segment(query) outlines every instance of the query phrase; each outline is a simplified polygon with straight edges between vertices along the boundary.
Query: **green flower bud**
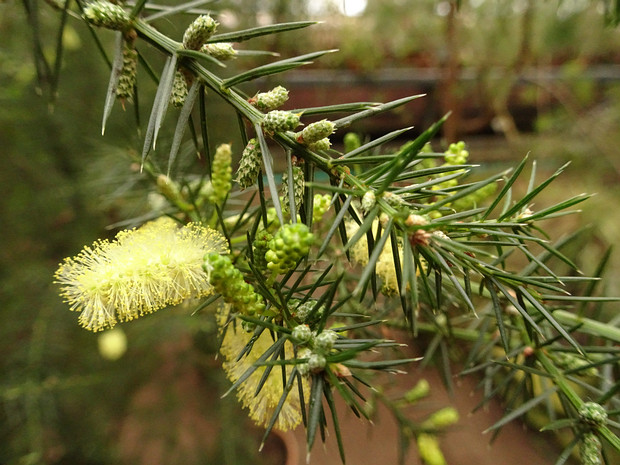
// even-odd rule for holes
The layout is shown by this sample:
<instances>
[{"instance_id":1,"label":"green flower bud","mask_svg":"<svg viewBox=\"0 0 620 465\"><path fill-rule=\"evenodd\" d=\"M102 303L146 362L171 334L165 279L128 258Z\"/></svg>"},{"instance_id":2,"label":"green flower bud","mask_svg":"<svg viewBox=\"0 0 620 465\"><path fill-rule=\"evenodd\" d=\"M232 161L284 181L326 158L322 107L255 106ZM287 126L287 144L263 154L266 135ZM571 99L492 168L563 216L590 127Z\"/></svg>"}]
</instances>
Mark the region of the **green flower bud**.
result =
<instances>
[{"instance_id":1,"label":"green flower bud","mask_svg":"<svg viewBox=\"0 0 620 465\"><path fill-rule=\"evenodd\" d=\"M252 138L248 142L242 154L239 166L234 180L243 188L248 188L255 184L256 181L260 172L262 157L259 143L256 138Z\"/></svg>"},{"instance_id":2,"label":"green flower bud","mask_svg":"<svg viewBox=\"0 0 620 465\"><path fill-rule=\"evenodd\" d=\"M361 146L361 140L359 135L350 131L349 133L345 134L343 142L344 142L344 152L347 153L353 151Z\"/></svg>"},{"instance_id":3,"label":"green flower bud","mask_svg":"<svg viewBox=\"0 0 620 465\"><path fill-rule=\"evenodd\" d=\"M582 465L602 465L601 455L602 445L599 439L595 434L590 432L584 434L580 445L580 459Z\"/></svg>"},{"instance_id":4,"label":"green flower bud","mask_svg":"<svg viewBox=\"0 0 620 465\"><path fill-rule=\"evenodd\" d=\"M325 119L320 121L310 124L300 132L296 134L296 140L300 143L307 145L315 143L331 135L334 131L334 123Z\"/></svg>"},{"instance_id":5,"label":"green flower bud","mask_svg":"<svg viewBox=\"0 0 620 465\"><path fill-rule=\"evenodd\" d=\"M417 442L419 454L423 461L428 465L446 465L446 461L441 451L437 437L434 435L422 433L417 436Z\"/></svg>"},{"instance_id":6,"label":"green flower bud","mask_svg":"<svg viewBox=\"0 0 620 465\"><path fill-rule=\"evenodd\" d=\"M272 234L265 230L257 231L253 244L253 251L254 265L261 271L265 271L267 268L267 262L265 258L265 254L269 249L269 244L273 237Z\"/></svg>"},{"instance_id":7,"label":"green flower bud","mask_svg":"<svg viewBox=\"0 0 620 465\"><path fill-rule=\"evenodd\" d=\"M309 326L305 324L300 324L293 329L292 333L292 337L299 342L303 344L309 342L312 337L312 332Z\"/></svg>"},{"instance_id":8,"label":"green flower bud","mask_svg":"<svg viewBox=\"0 0 620 465\"><path fill-rule=\"evenodd\" d=\"M338 334L334 331L330 330L325 330L315 336L313 340L313 346L316 351L323 353L329 353L333 347L338 338Z\"/></svg>"},{"instance_id":9,"label":"green flower bud","mask_svg":"<svg viewBox=\"0 0 620 465\"><path fill-rule=\"evenodd\" d=\"M269 244L269 249L264 256L268 262L267 267L275 274L283 274L293 269L301 258L308 254L310 247L314 241L314 236L305 224L301 223L284 225L278 230Z\"/></svg>"},{"instance_id":10,"label":"green flower bud","mask_svg":"<svg viewBox=\"0 0 620 465\"><path fill-rule=\"evenodd\" d=\"M293 184L294 190L293 192L296 211L300 210L302 204L304 191L305 181L303 169L298 166L292 166L293 178ZM289 192L288 171L284 171L282 179L282 186L281 193L283 198L282 207L285 212L289 212Z\"/></svg>"},{"instance_id":11,"label":"green flower bud","mask_svg":"<svg viewBox=\"0 0 620 465\"><path fill-rule=\"evenodd\" d=\"M308 147L310 150L317 151L323 151L327 150L331 147L331 143L330 139L326 137L314 143L309 144Z\"/></svg>"},{"instance_id":12,"label":"green flower bud","mask_svg":"<svg viewBox=\"0 0 620 465\"><path fill-rule=\"evenodd\" d=\"M186 79L183 73L177 70L174 78L172 91L170 97L170 103L174 106L178 108L182 107L188 94L188 90L187 83Z\"/></svg>"},{"instance_id":13,"label":"green flower bud","mask_svg":"<svg viewBox=\"0 0 620 465\"><path fill-rule=\"evenodd\" d=\"M415 386L404 394L404 400L408 403L412 404L429 395L430 391L430 386L427 380L421 379Z\"/></svg>"},{"instance_id":14,"label":"green flower bud","mask_svg":"<svg viewBox=\"0 0 620 465\"><path fill-rule=\"evenodd\" d=\"M120 73L116 91L116 98L123 100L132 101L136 82L138 54L134 48L126 43L123 49L123 64Z\"/></svg>"},{"instance_id":15,"label":"green flower bud","mask_svg":"<svg viewBox=\"0 0 620 465\"><path fill-rule=\"evenodd\" d=\"M122 7L105 0L98 0L87 5L83 11L83 15L86 20L94 26L103 27L114 30L122 30L128 27L131 22L131 19L129 15Z\"/></svg>"},{"instance_id":16,"label":"green flower bud","mask_svg":"<svg viewBox=\"0 0 620 465\"><path fill-rule=\"evenodd\" d=\"M318 308L314 315L312 315L313 309L316 305L317 301L311 299L301 304L295 299L291 299L289 307L291 312L292 316L296 318L303 323L310 323L311 314L313 321L320 319L323 314L325 309L324 306Z\"/></svg>"},{"instance_id":17,"label":"green flower bud","mask_svg":"<svg viewBox=\"0 0 620 465\"><path fill-rule=\"evenodd\" d=\"M300 115L289 112L290 111L273 110L266 114L263 120L263 128L266 132L270 133L286 131L295 129L300 123Z\"/></svg>"},{"instance_id":18,"label":"green flower bud","mask_svg":"<svg viewBox=\"0 0 620 465\"><path fill-rule=\"evenodd\" d=\"M236 58L238 53L233 47L232 43L219 42L215 43L204 44L200 49L200 51L209 55L219 60L225 61L231 59Z\"/></svg>"},{"instance_id":19,"label":"green flower bud","mask_svg":"<svg viewBox=\"0 0 620 465\"><path fill-rule=\"evenodd\" d=\"M445 157L446 164L451 165L458 165L466 163L469 155L469 153L465 148L465 143L462 141L458 141L460 142L450 144L449 148L445 153Z\"/></svg>"},{"instance_id":20,"label":"green flower bud","mask_svg":"<svg viewBox=\"0 0 620 465\"><path fill-rule=\"evenodd\" d=\"M435 429L439 429L447 427L457 423L459 419L459 415L457 410L452 407L447 407L437 411L430 416L423 424L423 426Z\"/></svg>"},{"instance_id":21,"label":"green flower bud","mask_svg":"<svg viewBox=\"0 0 620 465\"><path fill-rule=\"evenodd\" d=\"M253 98L249 99L249 103L264 112L274 110L283 105L288 99L288 90L282 86L278 86L268 92L256 94Z\"/></svg>"},{"instance_id":22,"label":"green flower bud","mask_svg":"<svg viewBox=\"0 0 620 465\"><path fill-rule=\"evenodd\" d=\"M232 159L231 144L220 144L216 149L212 162L212 173L211 178L214 194L213 202L220 204L226 199L232 187L232 166L231 168Z\"/></svg>"},{"instance_id":23,"label":"green flower bud","mask_svg":"<svg viewBox=\"0 0 620 465\"><path fill-rule=\"evenodd\" d=\"M328 210L331 204L331 196L328 194L315 194L313 202L313 221L320 222L324 215Z\"/></svg>"},{"instance_id":24,"label":"green flower bud","mask_svg":"<svg viewBox=\"0 0 620 465\"><path fill-rule=\"evenodd\" d=\"M373 208L376 202L376 197L373 191L367 191L362 198L361 205L363 211L367 213L369 211Z\"/></svg>"},{"instance_id":25,"label":"green flower bud","mask_svg":"<svg viewBox=\"0 0 620 465\"><path fill-rule=\"evenodd\" d=\"M254 288L251 284L246 283L241 272L232 263L231 259L227 256L221 255L217 253L210 253L205 256L203 267L207 273L210 284L214 287L215 291L221 294L222 298L234 308L234 310L246 315L260 315L263 311L265 307L264 301L261 295L255 292Z\"/></svg>"},{"instance_id":26,"label":"green flower bud","mask_svg":"<svg viewBox=\"0 0 620 465\"><path fill-rule=\"evenodd\" d=\"M593 402L585 402L581 407L578 412L579 418L585 423L594 426L604 426L607 422L608 415L606 411L600 404Z\"/></svg>"},{"instance_id":27,"label":"green flower bud","mask_svg":"<svg viewBox=\"0 0 620 465\"><path fill-rule=\"evenodd\" d=\"M590 362L573 353L561 352L554 352L551 356L556 363L558 367L567 370L579 370L574 374L585 376L595 376L599 373L596 367L592 367L584 368L590 364Z\"/></svg>"},{"instance_id":28,"label":"green flower bud","mask_svg":"<svg viewBox=\"0 0 620 465\"><path fill-rule=\"evenodd\" d=\"M298 351L297 356L298 359L308 359L311 357L312 353L311 349L307 348L303 348ZM297 364L297 368L301 375L307 375L310 371L309 365L307 361L303 363Z\"/></svg>"},{"instance_id":29,"label":"green flower bud","mask_svg":"<svg viewBox=\"0 0 620 465\"><path fill-rule=\"evenodd\" d=\"M309 357L307 362L308 368L311 372L316 373L322 371L325 367L327 363L326 359L322 354L312 353Z\"/></svg>"},{"instance_id":30,"label":"green flower bud","mask_svg":"<svg viewBox=\"0 0 620 465\"><path fill-rule=\"evenodd\" d=\"M185 49L195 50L199 50L204 43L213 35L216 30L219 23L208 15L201 15L192 22L186 30L183 37L183 45Z\"/></svg>"}]
</instances>

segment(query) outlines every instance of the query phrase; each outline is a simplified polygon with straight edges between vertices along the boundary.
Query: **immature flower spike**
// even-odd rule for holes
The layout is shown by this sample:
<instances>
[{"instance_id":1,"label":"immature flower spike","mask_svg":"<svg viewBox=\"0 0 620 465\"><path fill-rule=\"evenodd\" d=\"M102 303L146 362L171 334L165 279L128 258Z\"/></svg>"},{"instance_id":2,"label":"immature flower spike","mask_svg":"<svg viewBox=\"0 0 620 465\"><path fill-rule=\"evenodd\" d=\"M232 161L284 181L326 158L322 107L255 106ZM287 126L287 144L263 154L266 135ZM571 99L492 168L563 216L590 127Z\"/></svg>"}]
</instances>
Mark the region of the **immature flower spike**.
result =
<instances>
[{"instance_id":1,"label":"immature flower spike","mask_svg":"<svg viewBox=\"0 0 620 465\"><path fill-rule=\"evenodd\" d=\"M302 168L298 166L292 166L293 180L293 194L295 207L298 212L301 207L303 198L305 182L304 173ZM290 203L289 200L289 192L288 171L284 171L282 179L282 195L283 199L282 206L284 211L288 212Z\"/></svg>"},{"instance_id":2,"label":"immature flower spike","mask_svg":"<svg viewBox=\"0 0 620 465\"><path fill-rule=\"evenodd\" d=\"M231 59L236 58L238 53L233 47L232 43L219 42L215 43L204 44L200 49L200 51L209 55L219 60L225 61Z\"/></svg>"},{"instance_id":3,"label":"immature flower spike","mask_svg":"<svg viewBox=\"0 0 620 465\"><path fill-rule=\"evenodd\" d=\"M83 11L83 15L86 20L94 26L103 27L114 30L122 30L128 27L131 21L129 14L120 6L114 4L108 1L102 0L98 0L87 5Z\"/></svg>"},{"instance_id":4,"label":"immature flower spike","mask_svg":"<svg viewBox=\"0 0 620 465\"><path fill-rule=\"evenodd\" d=\"M242 153L240 163L234 180L243 188L247 188L250 187L256 183L261 167L262 156L259 143L256 138L251 138Z\"/></svg>"},{"instance_id":5,"label":"immature flower spike","mask_svg":"<svg viewBox=\"0 0 620 465\"><path fill-rule=\"evenodd\" d=\"M331 143L330 138L326 137L316 142L309 144L308 147L310 150L319 151L323 151L327 150L331 147Z\"/></svg>"},{"instance_id":6,"label":"immature flower spike","mask_svg":"<svg viewBox=\"0 0 620 465\"><path fill-rule=\"evenodd\" d=\"M183 45L185 49L195 50L199 50L204 43L212 36L220 24L208 15L201 15L192 22L186 30L183 37Z\"/></svg>"},{"instance_id":7,"label":"immature flower spike","mask_svg":"<svg viewBox=\"0 0 620 465\"><path fill-rule=\"evenodd\" d=\"M253 98L249 99L249 103L262 111L269 111L277 109L285 103L288 99L288 90L282 86L278 86L270 91L256 94Z\"/></svg>"},{"instance_id":8,"label":"immature flower spike","mask_svg":"<svg viewBox=\"0 0 620 465\"><path fill-rule=\"evenodd\" d=\"M210 252L220 253L227 250L225 239L216 231L191 223L179 229L172 219L164 218L145 224L142 228L119 232L114 241L101 240L94 243L92 247L86 247L75 257L65 259L56 272L56 281L61 287L61 294L72 310L80 312L79 323L88 330L97 331L113 326L119 321L129 321L167 306L177 304L188 298L196 298L211 294L213 290L202 268L203 255Z\"/></svg>"},{"instance_id":9,"label":"immature flower spike","mask_svg":"<svg viewBox=\"0 0 620 465\"><path fill-rule=\"evenodd\" d=\"M301 223L283 225L274 236L269 245L269 249L265 255L268 262L267 266L274 274L283 274L293 269L299 260L308 254L310 247L314 241L314 236L306 225Z\"/></svg>"},{"instance_id":10,"label":"immature flower spike","mask_svg":"<svg viewBox=\"0 0 620 465\"><path fill-rule=\"evenodd\" d=\"M172 91L170 97L170 103L177 108L182 107L188 94L188 90L186 78L182 72L177 70L174 78Z\"/></svg>"},{"instance_id":11,"label":"immature flower spike","mask_svg":"<svg viewBox=\"0 0 620 465\"><path fill-rule=\"evenodd\" d=\"M231 165L232 161L232 153L230 144L220 144L216 149L212 163L212 173L211 178L214 194L213 202L220 204L226 199L232 187L232 169Z\"/></svg>"},{"instance_id":12,"label":"immature flower spike","mask_svg":"<svg viewBox=\"0 0 620 465\"><path fill-rule=\"evenodd\" d=\"M127 44L124 45L123 52L123 63L118 82L116 92L116 98L123 100L132 101L134 94L134 90L136 82L138 54L136 50Z\"/></svg>"},{"instance_id":13,"label":"immature flower spike","mask_svg":"<svg viewBox=\"0 0 620 465\"><path fill-rule=\"evenodd\" d=\"M234 383L238 381L250 367L254 366L262 355L270 348L274 341L269 331L264 330L253 344L249 352L239 360L239 356L250 341L254 337L254 333L244 331L239 324L230 323L227 328L223 327L226 322L226 311L221 311L218 315L218 325L224 334L220 351L224 357L223 367L230 381ZM258 367L237 389L237 397L245 408L249 409L249 416L259 425L266 426L269 422L280 401L283 391L282 370L278 367L271 370L258 394L256 389L262 381L266 369L264 365ZM301 423L302 417L298 386L294 383L292 388L288 393L275 425L276 430L286 431L294 428ZM288 340L284 345L284 359L294 359L293 346ZM286 380L290 377L292 370L292 365L286 365ZM302 381L302 389L308 393L307 383Z\"/></svg>"},{"instance_id":14,"label":"immature flower spike","mask_svg":"<svg viewBox=\"0 0 620 465\"><path fill-rule=\"evenodd\" d=\"M602 463L601 455L602 445L598 437L592 432L584 433L580 446L580 459L582 465L601 465Z\"/></svg>"},{"instance_id":15,"label":"immature flower spike","mask_svg":"<svg viewBox=\"0 0 620 465\"><path fill-rule=\"evenodd\" d=\"M331 204L331 196L328 194L315 194L313 204L313 222L320 222L327 211L328 211Z\"/></svg>"},{"instance_id":16,"label":"immature flower spike","mask_svg":"<svg viewBox=\"0 0 620 465\"><path fill-rule=\"evenodd\" d=\"M307 145L313 144L318 142L325 138L329 137L334 131L335 128L334 123L325 119L320 121L310 124L300 132L296 134L296 140L300 143Z\"/></svg>"},{"instance_id":17,"label":"immature flower spike","mask_svg":"<svg viewBox=\"0 0 620 465\"><path fill-rule=\"evenodd\" d=\"M263 120L263 127L266 132L270 133L294 130L300 123L300 116L291 112L278 110L273 110L266 114Z\"/></svg>"}]
</instances>

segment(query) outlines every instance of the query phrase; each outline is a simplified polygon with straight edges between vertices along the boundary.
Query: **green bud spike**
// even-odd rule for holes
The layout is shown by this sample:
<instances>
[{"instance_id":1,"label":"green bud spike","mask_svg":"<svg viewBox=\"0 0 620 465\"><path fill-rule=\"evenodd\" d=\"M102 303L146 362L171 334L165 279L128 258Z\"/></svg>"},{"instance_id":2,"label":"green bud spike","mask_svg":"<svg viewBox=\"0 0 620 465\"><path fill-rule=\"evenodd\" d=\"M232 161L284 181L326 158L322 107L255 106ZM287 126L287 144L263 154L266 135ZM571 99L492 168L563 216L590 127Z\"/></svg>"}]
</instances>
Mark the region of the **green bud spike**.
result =
<instances>
[{"instance_id":1,"label":"green bud spike","mask_svg":"<svg viewBox=\"0 0 620 465\"><path fill-rule=\"evenodd\" d=\"M226 199L232 187L232 169L231 165L232 161L232 153L230 144L220 144L217 148L212 161L212 175L211 180L212 182L214 195L213 202L220 204Z\"/></svg>"},{"instance_id":2,"label":"green bud spike","mask_svg":"<svg viewBox=\"0 0 620 465\"><path fill-rule=\"evenodd\" d=\"M328 210L330 206L331 202L331 196L328 194L315 194L313 201L313 222L320 222L324 215Z\"/></svg>"},{"instance_id":3,"label":"green bud spike","mask_svg":"<svg viewBox=\"0 0 620 465\"><path fill-rule=\"evenodd\" d=\"M235 311L239 312L245 315L261 315L265 307L264 301L261 295L255 292L254 287L250 284L245 282L243 275L232 263L230 257L221 255L217 253L210 253L205 256L204 260L203 268L207 273L210 284L214 287L215 291L221 295L225 302L229 303Z\"/></svg>"},{"instance_id":4,"label":"green bud spike","mask_svg":"<svg viewBox=\"0 0 620 465\"><path fill-rule=\"evenodd\" d=\"M312 337L312 331L308 325L304 324L300 324L293 329L292 333L292 337L299 343L304 344L310 341Z\"/></svg>"},{"instance_id":5,"label":"green bud spike","mask_svg":"<svg viewBox=\"0 0 620 465\"><path fill-rule=\"evenodd\" d=\"M116 92L116 97L121 100L132 101L133 99L137 73L138 52L131 46L125 43L123 50L123 63L118 82Z\"/></svg>"},{"instance_id":6,"label":"green bud spike","mask_svg":"<svg viewBox=\"0 0 620 465\"><path fill-rule=\"evenodd\" d=\"M580 446L580 459L582 465L602 465L601 455L602 445L598 437L593 433L589 432L584 434Z\"/></svg>"},{"instance_id":7,"label":"green bud spike","mask_svg":"<svg viewBox=\"0 0 620 465\"><path fill-rule=\"evenodd\" d=\"M303 197L305 182L304 173L302 168L298 166L292 166L293 180L294 191L293 191L295 207L297 211L301 208ZM284 200L282 203L283 210L288 212L289 208L289 198L288 200L289 193L288 172L284 171L282 179L282 196Z\"/></svg>"},{"instance_id":8,"label":"green bud spike","mask_svg":"<svg viewBox=\"0 0 620 465\"><path fill-rule=\"evenodd\" d=\"M314 143L307 145L310 150L318 151L327 150L331 147L331 143L330 139L326 137Z\"/></svg>"},{"instance_id":9,"label":"green bud spike","mask_svg":"<svg viewBox=\"0 0 620 465\"><path fill-rule=\"evenodd\" d=\"M277 109L285 103L288 99L288 90L282 86L278 86L268 92L255 94L257 95L252 98L248 102L261 111L269 111Z\"/></svg>"},{"instance_id":10,"label":"green bud spike","mask_svg":"<svg viewBox=\"0 0 620 465\"><path fill-rule=\"evenodd\" d=\"M458 141L460 142L450 144L449 148L445 153L445 157L446 164L451 165L457 165L466 163L469 156L469 152L465 148L466 146L464 141Z\"/></svg>"},{"instance_id":11,"label":"green bud spike","mask_svg":"<svg viewBox=\"0 0 620 465\"><path fill-rule=\"evenodd\" d=\"M420 456L427 465L446 465L447 463L441 451L437 437L434 435L424 433L417 435L417 442L419 454Z\"/></svg>"},{"instance_id":12,"label":"green bud spike","mask_svg":"<svg viewBox=\"0 0 620 465\"><path fill-rule=\"evenodd\" d=\"M220 42L222 43L213 43L205 44L200 48L200 52L205 53L219 60L225 61L231 59L236 58L238 53L233 47L232 43Z\"/></svg>"},{"instance_id":13,"label":"green bud spike","mask_svg":"<svg viewBox=\"0 0 620 465\"><path fill-rule=\"evenodd\" d=\"M170 97L170 103L174 106L178 108L182 107L188 94L188 88L186 79L183 73L177 70L175 74L172 91Z\"/></svg>"},{"instance_id":14,"label":"green bud spike","mask_svg":"<svg viewBox=\"0 0 620 465\"><path fill-rule=\"evenodd\" d=\"M305 224L301 223L283 225L277 232L269 244L269 249L264 256L268 262L267 267L275 274L283 274L293 269L299 260L308 254L310 247L314 241L314 236Z\"/></svg>"},{"instance_id":15,"label":"green bud spike","mask_svg":"<svg viewBox=\"0 0 620 465\"><path fill-rule=\"evenodd\" d=\"M258 231L252 244L253 250L254 265L261 271L265 271L267 268L267 262L265 258L265 254L269 249L269 243L274 238L272 234L265 230L260 230L262 231Z\"/></svg>"},{"instance_id":16,"label":"green bud spike","mask_svg":"<svg viewBox=\"0 0 620 465\"><path fill-rule=\"evenodd\" d=\"M265 131L271 133L287 131L295 129L300 123L300 115L291 112L278 110L273 110L266 114L262 124Z\"/></svg>"},{"instance_id":17,"label":"green bud spike","mask_svg":"<svg viewBox=\"0 0 620 465\"><path fill-rule=\"evenodd\" d=\"M90 23L95 26L102 27L114 30L122 30L127 28L131 22L131 19L129 15L122 7L105 0L98 0L84 7L83 14L84 18Z\"/></svg>"},{"instance_id":18,"label":"green bud spike","mask_svg":"<svg viewBox=\"0 0 620 465\"><path fill-rule=\"evenodd\" d=\"M316 143L330 136L334 131L335 125L330 121L326 119L310 124L299 133L296 134L296 140L300 143L307 145Z\"/></svg>"},{"instance_id":19,"label":"green bud spike","mask_svg":"<svg viewBox=\"0 0 620 465\"><path fill-rule=\"evenodd\" d=\"M183 47L186 49L195 50L199 50L202 46L215 32L219 23L208 15L201 15L192 22L184 33L183 40Z\"/></svg>"},{"instance_id":20,"label":"green bud spike","mask_svg":"<svg viewBox=\"0 0 620 465\"><path fill-rule=\"evenodd\" d=\"M423 427L427 427L435 429L439 429L447 427L457 423L459 419L459 415L457 410L452 407L446 407L435 412L423 423Z\"/></svg>"},{"instance_id":21,"label":"green bud spike","mask_svg":"<svg viewBox=\"0 0 620 465\"><path fill-rule=\"evenodd\" d=\"M262 157L258 140L255 138L251 138L248 142L242 154L239 166L234 180L243 188L247 188L255 184L260 173Z\"/></svg>"},{"instance_id":22,"label":"green bud spike","mask_svg":"<svg viewBox=\"0 0 620 465\"><path fill-rule=\"evenodd\" d=\"M578 413L580 419L585 423L589 425L596 426L603 426L607 423L608 415L605 409L599 404L595 402L585 402L579 410Z\"/></svg>"}]
</instances>

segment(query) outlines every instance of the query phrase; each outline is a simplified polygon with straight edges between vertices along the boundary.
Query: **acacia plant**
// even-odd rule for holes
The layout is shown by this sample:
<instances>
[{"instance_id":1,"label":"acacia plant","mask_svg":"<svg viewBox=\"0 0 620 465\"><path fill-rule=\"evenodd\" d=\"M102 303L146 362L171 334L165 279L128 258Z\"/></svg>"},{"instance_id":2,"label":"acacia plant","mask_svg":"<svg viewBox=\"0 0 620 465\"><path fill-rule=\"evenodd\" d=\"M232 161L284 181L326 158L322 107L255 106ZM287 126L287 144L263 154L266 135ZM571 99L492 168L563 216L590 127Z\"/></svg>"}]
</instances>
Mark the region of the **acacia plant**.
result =
<instances>
[{"instance_id":1,"label":"acacia plant","mask_svg":"<svg viewBox=\"0 0 620 465\"><path fill-rule=\"evenodd\" d=\"M467 372L482 375L486 402L499 395L505 401L506 415L489 429L498 431L507 423L538 407L547 412L545 430L566 429L572 433L556 463L561 464L580 449L582 464L608 463L620 449L618 433L618 319L606 323L590 316L611 298L597 295L601 267L592 278L584 276L562 248L579 237L577 233L553 240L544 232L540 222L568 214L589 196L582 194L537 210L533 203L566 167L537 184L535 165L525 159L513 169L485 177L478 176L463 142L438 151L436 137L445 118L395 149L393 141L413 132L407 127L370 140L347 131L354 122L406 105L421 94L386 103L361 102L285 110L289 92L281 85L249 95L242 90L243 84L305 65L332 51L321 51L280 59L273 53L244 49L253 38L311 27L312 21L282 23L236 31L223 31L215 12L195 10L206 2L191 2L173 7L139 1L132 5L104 0L48 2L59 11L61 30L69 20L84 21L105 58L109 51L100 36L111 28L115 37L109 84L103 107L103 130L118 99L127 108L138 100L152 99L151 111L135 161L158 200L146 224L120 232L113 241L101 240L61 264L54 278L83 328L97 332L180 302L191 302L198 319L209 313L217 314L223 366L239 399L254 420L265 427L265 437L275 428L306 427L308 452L327 429L334 433L344 462L345 454L335 401L338 395L358 417L372 417L372 403L385 402L401 427L402 454L413 440L427 464L445 463L436 438L441 429L457 420L452 410L441 410L419 425L401 412L425 394L427 387L421 384L397 400L377 389L374 372L399 372L421 361L397 355L400 344L384 336L392 328L406 329L413 340L425 348L423 364L438 358L449 384L449 348L458 342ZM239 124L219 134L208 121L211 100L222 99ZM187 27L181 37L168 36L153 26L155 20L180 15ZM231 74L224 61L236 59L238 65L246 55L264 55L266 64ZM172 118L171 106L177 107L174 135L169 145L158 135L166 117ZM198 162L180 166L177 155L188 140ZM520 197L515 189L529 164L532 172ZM146 80L158 84L154 97L141 90ZM245 147L231 147L232 131L239 133ZM43 54L37 54L38 70L51 70ZM155 49L162 61L148 56L146 49Z\"/></svg>"}]
</instances>

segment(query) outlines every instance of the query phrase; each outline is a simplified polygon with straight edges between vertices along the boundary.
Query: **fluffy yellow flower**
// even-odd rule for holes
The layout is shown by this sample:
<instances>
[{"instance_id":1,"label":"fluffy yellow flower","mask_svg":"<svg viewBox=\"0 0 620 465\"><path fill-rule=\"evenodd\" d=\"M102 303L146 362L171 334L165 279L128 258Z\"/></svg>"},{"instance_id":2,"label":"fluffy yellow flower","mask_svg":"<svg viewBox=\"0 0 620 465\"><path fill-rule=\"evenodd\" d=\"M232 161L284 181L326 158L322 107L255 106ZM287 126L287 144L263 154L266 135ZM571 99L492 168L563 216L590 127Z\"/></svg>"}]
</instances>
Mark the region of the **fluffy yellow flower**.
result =
<instances>
[{"instance_id":1,"label":"fluffy yellow flower","mask_svg":"<svg viewBox=\"0 0 620 465\"><path fill-rule=\"evenodd\" d=\"M227 251L225 239L216 231L191 223L180 228L171 218L161 218L136 229L119 232L114 241L98 240L90 247L86 246L77 256L65 259L56 272L56 281L61 287L61 294L72 310L80 312L79 323L88 330L97 331L113 326L119 321L128 321L167 306L177 304L188 298L207 296L213 291L202 268L203 257L206 253Z\"/></svg>"},{"instance_id":2,"label":"fluffy yellow flower","mask_svg":"<svg viewBox=\"0 0 620 465\"><path fill-rule=\"evenodd\" d=\"M238 387L237 396L243 407L249 409L249 416L259 425L266 426L270 421L283 393L282 367L273 367L260 392L256 395L256 390L265 370L265 366L260 366ZM240 353L253 336L253 332L247 332L238 324L228 324L220 350L224 358L223 367L231 383L237 382L247 369L253 365L271 346L274 342L269 331L265 330L254 343L251 350L241 359L237 360ZM298 387L295 383L288 395L279 415L274 427L279 430L286 431L294 428L302 421L301 406ZM226 323L228 308L223 308L218 315L218 323L223 332L222 326ZM293 345L288 341L284 344L286 359L294 358ZM286 370L287 381L293 367L287 365ZM304 391L309 392L304 381Z\"/></svg>"}]
</instances>

